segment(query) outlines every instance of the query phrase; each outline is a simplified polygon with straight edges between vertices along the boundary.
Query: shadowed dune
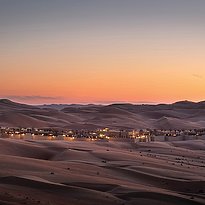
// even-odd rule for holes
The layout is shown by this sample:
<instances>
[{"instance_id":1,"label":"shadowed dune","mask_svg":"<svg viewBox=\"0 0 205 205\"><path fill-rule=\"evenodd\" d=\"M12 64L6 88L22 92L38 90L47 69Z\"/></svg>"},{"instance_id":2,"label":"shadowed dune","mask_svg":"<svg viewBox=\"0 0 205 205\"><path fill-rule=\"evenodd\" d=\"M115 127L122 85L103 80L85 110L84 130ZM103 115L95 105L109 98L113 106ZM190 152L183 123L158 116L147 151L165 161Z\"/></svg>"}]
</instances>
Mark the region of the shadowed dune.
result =
<instances>
[{"instance_id":1,"label":"shadowed dune","mask_svg":"<svg viewBox=\"0 0 205 205\"><path fill-rule=\"evenodd\" d=\"M196 205L205 203L205 144L203 140L176 142L168 142L138 143L110 141L111 142L97 142L75 141L71 142L63 141L41 141L4 139L0 139L0 204L49 204L58 205L71 204L76 205L93 204L108 204L112 205L133 204L165 204L172 205L177 204Z\"/></svg>"}]
</instances>

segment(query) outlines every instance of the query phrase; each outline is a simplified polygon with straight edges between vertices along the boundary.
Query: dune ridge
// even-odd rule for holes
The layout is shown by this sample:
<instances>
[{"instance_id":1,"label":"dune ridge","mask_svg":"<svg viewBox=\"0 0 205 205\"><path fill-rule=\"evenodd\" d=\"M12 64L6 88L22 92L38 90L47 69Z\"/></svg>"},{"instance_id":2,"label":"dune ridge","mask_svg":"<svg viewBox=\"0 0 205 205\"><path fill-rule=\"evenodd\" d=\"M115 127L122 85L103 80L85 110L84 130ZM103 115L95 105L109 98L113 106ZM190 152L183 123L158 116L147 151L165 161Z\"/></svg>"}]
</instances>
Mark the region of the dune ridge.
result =
<instances>
[{"instance_id":1,"label":"dune ridge","mask_svg":"<svg viewBox=\"0 0 205 205\"><path fill-rule=\"evenodd\" d=\"M204 101L196 103L187 101L183 101L170 104L146 105L122 104L100 105L95 105L91 104L87 105L52 105L34 106L16 103L2 98L0 101L0 126L17 127L50 127L76 129L93 129L107 127L114 129L140 129L144 128L159 129L195 129L205 127L205 120L204 116L205 112L205 105Z\"/></svg>"}]
</instances>

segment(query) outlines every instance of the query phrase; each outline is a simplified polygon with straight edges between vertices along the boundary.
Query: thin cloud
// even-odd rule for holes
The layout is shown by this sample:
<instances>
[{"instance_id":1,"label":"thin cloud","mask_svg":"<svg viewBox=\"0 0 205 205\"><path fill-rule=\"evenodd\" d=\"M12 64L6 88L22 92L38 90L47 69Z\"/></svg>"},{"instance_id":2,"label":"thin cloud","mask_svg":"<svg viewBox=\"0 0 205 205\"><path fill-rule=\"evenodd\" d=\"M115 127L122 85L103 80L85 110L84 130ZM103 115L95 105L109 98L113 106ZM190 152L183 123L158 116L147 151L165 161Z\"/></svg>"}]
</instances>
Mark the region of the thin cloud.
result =
<instances>
[{"instance_id":1,"label":"thin cloud","mask_svg":"<svg viewBox=\"0 0 205 205\"><path fill-rule=\"evenodd\" d=\"M199 79L203 79L203 76L201 75L196 74L192 74L192 76Z\"/></svg>"},{"instance_id":2,"label":"thin cloud","mask_svg":"<svg viewBox=\"0 0 205 205\"><path fill-rule=\"evenodd\" d=\"M57 97L49 96L37 96L39 95L31 96L22 96L10 95L8 96L3 96L3 98L7 98L13 100L29 101L36 100L59 100L63 98L58 96Z\"/></svg>"},{"instance_id":3,"label":"thin cloud","mask_svg":"<svg viewBox=\"0 0 205 205\"><path fill-rule=\"evenodd\" d=\"M147 101L138 101L133 103L137 104L158 104L160 102Z\"/></svg>"}]
</instances>

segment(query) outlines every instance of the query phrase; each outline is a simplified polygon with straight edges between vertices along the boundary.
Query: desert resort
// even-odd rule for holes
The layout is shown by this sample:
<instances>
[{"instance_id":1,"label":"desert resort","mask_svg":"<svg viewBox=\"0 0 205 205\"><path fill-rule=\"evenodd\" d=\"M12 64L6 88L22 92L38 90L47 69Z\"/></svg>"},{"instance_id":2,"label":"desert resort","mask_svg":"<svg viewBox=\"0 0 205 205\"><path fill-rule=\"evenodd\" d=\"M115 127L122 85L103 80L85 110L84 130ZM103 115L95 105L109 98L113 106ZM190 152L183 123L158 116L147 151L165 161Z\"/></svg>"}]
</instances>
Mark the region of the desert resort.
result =
<instances>
[{"instance_id":1,"label":"desert resort","mask_svg":"<svg viewBox=\"0 0 205 205\"><path fill-rule=\"evenodd\" d=\"M71 129L67 130L63 129L41 128L31 128L9 127L0 127L0 137L3 138L24 139L41 140L77 140L96 141L94 140L103 141L108 141L112 140L119 141L127 140L131 142L153 142L155 141L160 142L179 141L205 139L205 129L173 130L169 129L169 130L146 129L126 130L115 130L107 128L103 128L94 130L83 130L85 129L77 130L73 130Z\"/></svg>"}]
</instances>

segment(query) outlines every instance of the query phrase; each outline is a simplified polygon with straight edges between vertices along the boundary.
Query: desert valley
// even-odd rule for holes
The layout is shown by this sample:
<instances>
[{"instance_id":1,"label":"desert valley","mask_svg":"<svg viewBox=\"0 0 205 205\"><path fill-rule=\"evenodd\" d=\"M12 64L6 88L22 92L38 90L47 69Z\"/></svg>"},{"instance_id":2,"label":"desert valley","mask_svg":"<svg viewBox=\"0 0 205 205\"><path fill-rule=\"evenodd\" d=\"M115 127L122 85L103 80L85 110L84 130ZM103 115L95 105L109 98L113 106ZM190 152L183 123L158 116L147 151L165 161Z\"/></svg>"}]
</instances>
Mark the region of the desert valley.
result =
<instances>
[{"instance_id":1,"label":"desert valley","mask_svg":"<svg viewBox=\"0 0 205 205\"><path fill-rule=\"evenodd\" d=\"M203 126L204 103L179 102L171 105L134 105L130 104L100 105L53 105L33 106L17 103L3 99L0 103L0 111L1 129L19 130L17 133L1 135L0 142L0 204L5 205L35 204L50 205L86 205L106 204L115 205L132 205L139 204L143 205L154 204L158 205L162 204L173 205L177 204L192 205L205 204L205 139L204 130L198 128ZM30 130L63 130L68 130L72 128L83 133L90 133L85 131L90 129L94 130L105 126L116 130L120 128L124 130L141 129L133 140L133 135L104 137L103 133L108 135L108 128L98 131L100 138L79 137L67 136L62 139L60 135L53 138L54 132L51 138L40 138L34 138ZM192 140L177 140L175 135L168 136L169 140L142 142L136 140L145 135L147 131L141 132L148 126L155 130L163 130L166 137L168 130L172 131L181 128L181 135L186 135L185 130L193 130L190 135ZM23 127L30 127L30 129L23 129ZM23 134L21 130L27 130Z\"/></svg>"},{"instance_id":2,"label":"desert valley","mask_svg":"<svg viewBox=\"0 0 205 205\"><path fill-rule=\"evenodd\" d=\"M0 0L0 172L0 205L205 205L205 59L205 0L14 0Z\"/></svg>"}]
</instances>

